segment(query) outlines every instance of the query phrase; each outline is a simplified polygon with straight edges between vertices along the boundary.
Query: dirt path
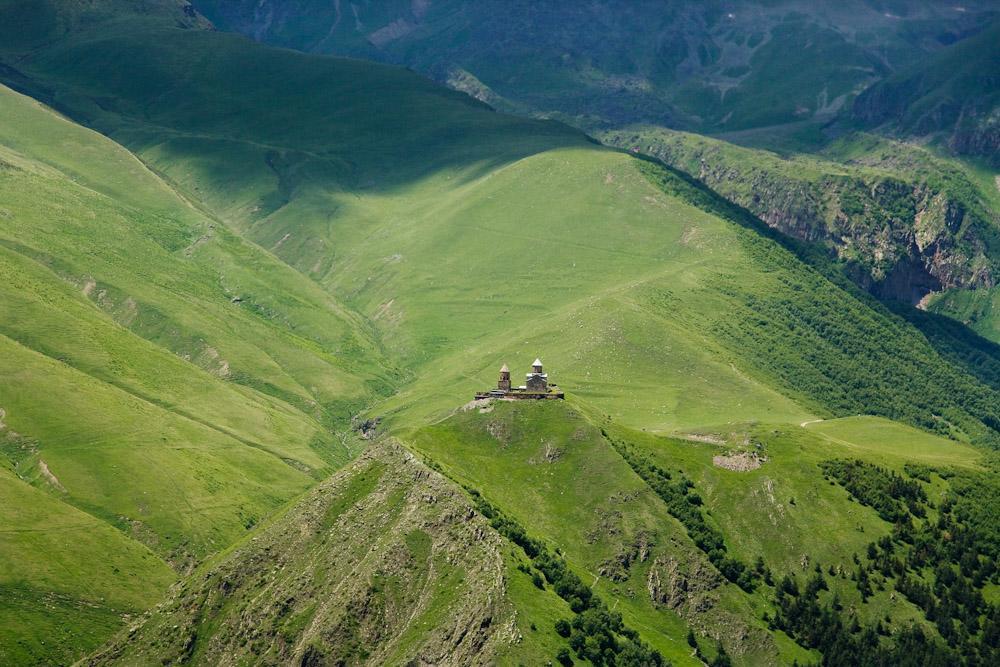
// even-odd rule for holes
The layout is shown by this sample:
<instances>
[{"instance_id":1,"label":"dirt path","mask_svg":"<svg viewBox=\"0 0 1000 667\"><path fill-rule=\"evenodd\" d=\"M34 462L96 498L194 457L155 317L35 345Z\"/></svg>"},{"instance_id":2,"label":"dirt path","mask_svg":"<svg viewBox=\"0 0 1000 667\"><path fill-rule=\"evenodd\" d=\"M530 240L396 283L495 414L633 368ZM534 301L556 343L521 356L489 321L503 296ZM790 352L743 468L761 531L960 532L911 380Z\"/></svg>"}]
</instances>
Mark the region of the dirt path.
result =
<instances>
[{"instance_id":1,"label":"dirt path","mask_svg":"<svg viewBox=\"0 0 1000 667\"><path fill-rule=\"evenodd\" d=\"M825 421L824 419L815 419L811 420L808 420L800 423L800 427L805 428L807 425L815 423L819 423Z\"/></svg>"}]
</instances>

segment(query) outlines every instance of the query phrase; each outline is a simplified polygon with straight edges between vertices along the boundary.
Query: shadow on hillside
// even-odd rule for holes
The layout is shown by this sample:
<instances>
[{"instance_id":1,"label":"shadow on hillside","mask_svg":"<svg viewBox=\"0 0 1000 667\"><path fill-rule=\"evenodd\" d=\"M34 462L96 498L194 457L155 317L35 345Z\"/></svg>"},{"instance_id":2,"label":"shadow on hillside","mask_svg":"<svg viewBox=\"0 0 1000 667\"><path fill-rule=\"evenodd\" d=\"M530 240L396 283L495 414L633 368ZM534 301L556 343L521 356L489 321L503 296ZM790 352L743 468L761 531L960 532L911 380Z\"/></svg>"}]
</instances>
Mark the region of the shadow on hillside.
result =
<instances>
[{"instance_id":1,"label":"shadow on hillside","mask_svg":"<svg viewBox=\"0 0 1000 667\"><path fill-rule=\"evenodd\" d=\"M239 176L247 171L247 155L263 161L269 153L299 155L338 166L326 173L342 175L330 188L390 192L445 169L463 179L471 179L527 156L553 148L587 145L589 139L581 132L554 121L528 119L501 114L465 94L447 89L406 69L363 61L312 55L261 45L237 35L197 30L169 29L129 22L130 30L111 30L98 26L55 43L16 64L0 65L0 81L117 140L134 150L178 139L215 142L208 150L191 149L168 156L170 160L191 160L208 177L240 188Z\"/></svg>"}]
</instances>

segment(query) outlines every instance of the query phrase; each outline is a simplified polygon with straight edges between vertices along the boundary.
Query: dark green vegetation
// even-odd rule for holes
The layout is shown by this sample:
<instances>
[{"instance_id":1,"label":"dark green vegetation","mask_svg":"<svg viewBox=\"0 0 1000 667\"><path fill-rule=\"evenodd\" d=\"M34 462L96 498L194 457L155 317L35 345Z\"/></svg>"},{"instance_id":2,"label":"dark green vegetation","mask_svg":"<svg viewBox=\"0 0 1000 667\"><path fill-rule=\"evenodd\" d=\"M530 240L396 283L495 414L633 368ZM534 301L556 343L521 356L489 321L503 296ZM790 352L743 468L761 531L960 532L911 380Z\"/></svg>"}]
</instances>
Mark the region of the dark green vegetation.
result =
<instances>
[{"instance_id":1,"label":"dark green vegetation","mask_svg":"<svg viewBox=\"0 0 1000 667\"><path fill-rule=\"evenodd\" d=\"M945 52L947 46L980 32L995 14L995 6L987 2L963 3L961 8L934 2L800 2L793 0L770 2L614 2L607 0L583 4L562 0L547 3L450 0L412 3L408 0L355 4L314 0L197 0L192 4L222 29L236 31L265 42L309 52L332 53L405 64L504 109L559 115L589 127L644 122L704 132L732 131L827 118L844 108L862 88L890 74L924 62L929 54ZM988 66L986 54L975 52L976 62Z\"/></svg>"},{"instance_id":2,"label":"dark green vegetation","mask_svg":"<svg viewBox=\"0 0 1000 667\"><path fill-rule=\"evenodd\" d=\"M562 557L549 551L544 543L527 536L525 529L488 502L476 490L471 490L477 509L501 535L518 545L559 596L568 603L576 615L570 623L561 618L554 626L558 634L566 639L578 658L588 661L595 665L661 665L665 662L659 652L651 649L642 642L637 632L623 624L621 614L609 611L606 604L569 568ZM532 580L536 587L544 589L545 585L537 574L532 574ZM563 663L572 661L562 648L557 661ZM532 572L527 568L522 568L525 573Z\"/></svg>"},{"instance_id":3,"label":"dark green vegetation","mask_svg":"<svg viewBox=\"0 0 1000 667\"><path fill-rule=\"evenodd\" d=\"M227 655L303 664L436 662L575 663L774 664L832 659L832 648L804 636L786 613L776 629L775 583L792 577L801 591L820 562L831 591L813 591L822 606L834 592L890 653L915 640L911 625L940 650L986 655L993 576L974 568L967 577L983 596L977 634L956 588L933 604L960 610L954 640L921 598L879 590L875 572L858 573L869 543L894 534L894 526L823 478L823 461L852 459L922 480L914 529L939 516L943 494L966 494L980 504L954 502L953 521L995 545L995 472L980 449L997 443L998 348L949 319L887 307L852 285L826 254L789 239L681 172L598 145L564 124L507 116L401 69L280 50L211 31L181 2L36 2L21 14L3 2L2 79L0 101L0 557L0 663L67 662L91 653L95 662L215 664ZM570 396L568 403L500 404L453 413L507 361L515 371L539 353ZM855 498L900 516L908 502L879 500L881 478L860 467ZM401 442L365 443L350 430L353 418L375 418ZM866 576L872 591L828 572L831 565ZM952 563L952 553L938 548L926 567ZM933 580L912 566L913 591ZM174 581L163 608L150 611Z\"/></svg>"},{"instance_id":4,"label":"dark green vegetation","mask_svg":"<svg viewBox=\"0 0 1000 667\"><path fill-rule=\"evenodd\" d=\"M709 559L722 575L750 594L755 589L759 577L770 579L770 573L761 559L759 568L753 569L735 558L727 557L723 535L707 522L701 507L703 500L693 489L694 483L681 472L677 481L672 481L674 476L645 457L637 456L625 442L610 440L617 451L629 465L656 493L663 501L672 515L683 524L689 536L700 549L705 552Z\"/></svg>"},{"instance_id":5,"label":"dark green vegetation","mask_svg":"<svg viewBox=\"0 0 1000 667\"><path fill-rule=\"evenodd\" d=\"M783 580L777 589L772 626L785 630L805 645L821 649L826 660L840 664L877 664L978 665L995 664L1000 658L1000 604L984 599L984 588L1000 582L997 566L996 519L983 520L981 510L974 510L980 501L996 494L996 487L982 476L952 471L934 471L928 467L907 468L908 479L881 467L858 460L836 460L823 463L823 470L848 490L857 501L876 510L882 519L893 523L893 532L868 545L864 558L854 557L857 568L851 575L864 602L874 594L874 590L894 589L919 609L945 643L934 641L932 632L915 626L903 630L888 648L879 636L888 634L881 620L873 627L859 624L856 617L847 622L840 599L822 600L819 592L830 590L820 569L810 578L802 592L792 580ZM950 482L939 503L929 502L925 488L940 474ZM971 487L978 489L979 498L967 495Z\"/></svg>"},{"instance_id":6,"label":"dark green vegetation","mask_svg":"<svg viewBox=\"0 0 1000 667\"><path fill-rule=\"evenodd\" d=\"M1000 58L1000 22L980 33L936 54L926 61L909 67L868 89L855 100L852 111L856 118L869 125L887 124L893 131L905 135L923 136L944 133L944 143L953 153L981 156L995 168L1000 168L1000 119L996 116L1000 100L1000 81L996 73L996 64Z\"/></svg>"}]
</instances>

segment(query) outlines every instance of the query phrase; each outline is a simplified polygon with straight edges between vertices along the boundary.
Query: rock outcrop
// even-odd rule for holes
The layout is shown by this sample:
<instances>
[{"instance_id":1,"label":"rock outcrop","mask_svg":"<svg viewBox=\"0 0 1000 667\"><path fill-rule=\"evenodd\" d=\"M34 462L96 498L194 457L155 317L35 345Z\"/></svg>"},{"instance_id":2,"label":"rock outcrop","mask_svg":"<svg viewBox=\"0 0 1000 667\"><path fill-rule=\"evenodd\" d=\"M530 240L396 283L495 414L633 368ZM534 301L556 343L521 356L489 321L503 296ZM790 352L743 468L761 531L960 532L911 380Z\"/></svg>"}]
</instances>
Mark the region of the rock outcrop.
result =
<instances>
[{"instance_id":1,"label":"rock outcrop","mask_svg":"<svg viewBox=\"0 0 1000 667\"><path fill-rule=\"evenodd\" d=\"M193 574L175 589L171 598L86 662L90 665L189 663L211 665L260 664L491 664L499 648L516 640L513 606L507 602L501 539L471 507L459 489L393 442L375 442L358 461L318 487L255 536Z\"/></svg>"},{"instance_id":2,"label":"rock outcrop","mask_svg":"<svg viewBox=\"0 0 1000 667\"><path fill-rule=\"evenodd\" d=\"M989 247L992 225L983 212L970 209L965 202L917 177L907 181L884 170L811 161L802 167L768 152L745 149L684 133L655 131L637 136L627 132L611 132L604 139L626 147L641 141L641 149L678 169L690 173L724 197L753 213L769 226L795 238L828 246L844 263L850 276L860 285L878 296L916 304L929 292L952 288L982 288L995 286L1000 249Z\"/></svg>"}]
</instances>

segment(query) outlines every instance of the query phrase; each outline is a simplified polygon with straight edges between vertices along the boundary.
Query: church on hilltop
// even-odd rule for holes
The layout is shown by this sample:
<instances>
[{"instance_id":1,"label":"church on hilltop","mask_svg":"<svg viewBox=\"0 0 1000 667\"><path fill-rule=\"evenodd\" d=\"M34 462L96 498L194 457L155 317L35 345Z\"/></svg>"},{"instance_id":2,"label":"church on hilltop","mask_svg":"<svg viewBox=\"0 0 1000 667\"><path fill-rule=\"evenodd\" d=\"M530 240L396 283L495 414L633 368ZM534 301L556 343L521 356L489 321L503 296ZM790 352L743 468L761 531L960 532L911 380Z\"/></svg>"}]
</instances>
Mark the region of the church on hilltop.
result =
<instances>
[{"instance_id":1,"label":"church on hilltop","mask_svg":"<svg viewBox=\"0 0 1000 667\"><path fill-rule=\"evenodd\" d=\"M487 392L480 392L475 394L476 399L498 398L503 399L564 399L564 393L560 391L557 385L548 383L548 374L543 371L543 366L541 360L537 358L532 365L532 372L526 374L525 384L517 387L512 386L509 368L505 363L501 368L497 387Z\"/></svg>"}]
</instances>

